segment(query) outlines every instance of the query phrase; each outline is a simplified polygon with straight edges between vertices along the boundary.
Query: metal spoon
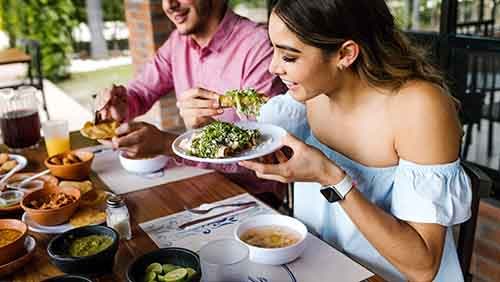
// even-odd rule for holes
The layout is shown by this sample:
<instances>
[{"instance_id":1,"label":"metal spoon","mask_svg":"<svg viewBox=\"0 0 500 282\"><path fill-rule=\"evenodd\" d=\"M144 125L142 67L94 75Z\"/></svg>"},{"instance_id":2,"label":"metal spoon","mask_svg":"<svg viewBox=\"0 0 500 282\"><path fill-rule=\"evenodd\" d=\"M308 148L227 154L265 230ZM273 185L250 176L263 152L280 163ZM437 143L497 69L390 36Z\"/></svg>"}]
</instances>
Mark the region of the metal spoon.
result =
<instances>
[{"instance_id":1,"label":"metal spoon","mask_svg":"<svg viewBox=\"0 0 500 282\"><path fill-rule=\"evenodd\" d=\"M14 186L14 185L7 184L7 188L11 189L20 190L22 191L27 189L23 189L22 187L26 184L39 177L47 174L50 173L50 170L48 169L41 172L27 178L21 181L21 182Z\"/></svg>"},{"instance_id":2,"label":"metal spoon","mask_svg":"<svg viewBox=\"0 0 500 282\"><path fill-rule=\"evenodd\" d=\"M3 177L0 181L0 191L3 190L3 189L9 178L13 175L18 171L20 170L20 165L18 164L17 166L13 168L6 174Z\"/></svg>"}]
</instances>

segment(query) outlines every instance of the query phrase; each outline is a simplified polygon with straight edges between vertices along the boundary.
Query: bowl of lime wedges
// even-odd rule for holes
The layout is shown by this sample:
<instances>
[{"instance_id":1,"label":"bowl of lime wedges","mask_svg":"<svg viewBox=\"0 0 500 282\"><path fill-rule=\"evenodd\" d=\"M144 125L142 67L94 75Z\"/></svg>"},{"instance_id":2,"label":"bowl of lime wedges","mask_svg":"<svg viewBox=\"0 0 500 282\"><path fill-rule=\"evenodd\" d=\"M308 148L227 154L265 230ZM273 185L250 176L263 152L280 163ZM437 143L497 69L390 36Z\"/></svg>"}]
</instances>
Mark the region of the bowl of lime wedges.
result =
<instances>
[{"instance_id":1,"label":"bowl of lime wedges","mask_svg":"<svg viewBox=\"0 0 500 282\"><path fill-rule=\"evenodd\" d=\"M197 254L190 250L182 248L164 248L146 254L136 259L129 267L127 273L127 278L129 282L141 282L145 281L152 282L199 282L201 278L200 260Z\"/></svg>"}]
</instances>

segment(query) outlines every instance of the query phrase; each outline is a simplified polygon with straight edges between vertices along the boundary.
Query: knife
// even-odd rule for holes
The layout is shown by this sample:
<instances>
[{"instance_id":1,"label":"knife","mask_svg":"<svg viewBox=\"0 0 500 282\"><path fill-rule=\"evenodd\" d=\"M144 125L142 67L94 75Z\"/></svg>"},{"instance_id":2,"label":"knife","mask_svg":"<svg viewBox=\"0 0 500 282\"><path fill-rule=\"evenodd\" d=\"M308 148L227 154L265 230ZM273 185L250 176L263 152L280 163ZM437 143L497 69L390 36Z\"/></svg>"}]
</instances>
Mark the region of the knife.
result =
<instances>
[{"instance_id":1,"label":"knife","mask_svg":"<svg viewBox=\"0 0 500 282\"><path fill-rule=\"evenodd\" d=\"M211 216L201 218L182 224L177 227L184 230L188 227L207 221L226 215L240 211L248 208L257 206L257 202L249 202L248 204L228 211L219 213Z\"/></svg>"}]
</instances>

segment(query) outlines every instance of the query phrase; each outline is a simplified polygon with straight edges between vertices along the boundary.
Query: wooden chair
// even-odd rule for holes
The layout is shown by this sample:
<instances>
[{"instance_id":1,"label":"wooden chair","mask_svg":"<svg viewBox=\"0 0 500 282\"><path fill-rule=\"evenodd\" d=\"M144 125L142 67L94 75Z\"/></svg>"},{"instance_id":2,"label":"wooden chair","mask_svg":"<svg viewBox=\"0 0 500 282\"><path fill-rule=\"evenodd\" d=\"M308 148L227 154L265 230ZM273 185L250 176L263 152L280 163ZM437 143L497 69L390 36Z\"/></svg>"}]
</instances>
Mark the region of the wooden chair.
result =
<instances>
[{"instance_id":1,"label":"wooden chair","mask_svg":"<svg viewBox=\"0 0 500 282\"><path fill-rule=\"evenodd\" d=\"M20 39L20 45L23 46L27 54L31 55L31 60L28 69L28 75L29 83L25 83L25 84L33 86L41 91L42 97L42 106L49 120L49 114L47 108L46 98L44 90L43 81L42 60L41 47L39 42L35 40L27 39Z\"/></svg>"},{"instance_id":2,"label":"wooden chair","mask_svg":"<svg viewBox=\"0 0 500 282\"><path fill-rule=\"evenodd\" d=\"M480 199L482 198L489 197L493 182L484 172L474 165L468 162L462 162L462 165L467 173L471 181L472 194L471 213L471 218L460 225L457 247L458 256L464 277L464 281L472 281L472 276L470 272L469 273L474 244L476 227L479 207Z\"/></svg>"},{"instance_id":3,"label":"wooden chair","mask_svg":"<svg viewBox=\"0 0 500 282\"><path fill-rule=\"evenodd\" d=\"M41 97L43 109L47 115L47 119L49 119L49 115L47 110L47 106L43 83L42 58L39 41L27 39L23 39L18 42L18 46L22 47L24 51L14 48L4 51L0 57L0 65L16 64L20 63L24 64L28 64L27 79L25 78L21 81L17 81L1 85L0 88L12 88L16 89L22 86L32 86L41 91Z\"/></svg>"}]
</instances>

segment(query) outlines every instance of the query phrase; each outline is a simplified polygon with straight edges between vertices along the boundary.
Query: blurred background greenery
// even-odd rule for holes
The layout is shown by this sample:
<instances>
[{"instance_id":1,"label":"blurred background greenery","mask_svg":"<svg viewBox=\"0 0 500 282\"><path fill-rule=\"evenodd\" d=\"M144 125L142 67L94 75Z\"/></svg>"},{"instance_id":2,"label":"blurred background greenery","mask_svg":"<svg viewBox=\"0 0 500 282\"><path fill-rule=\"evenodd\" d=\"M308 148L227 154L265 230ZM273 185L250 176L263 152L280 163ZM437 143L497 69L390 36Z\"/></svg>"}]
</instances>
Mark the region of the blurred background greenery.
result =
<instances>
[{"instance_id":1,"label":"blurred background greenery","mask_svg":"<svg viewBox=\"0 0 500 282\"><path fill-rule=\"evenodd\" d=\"M40 41L42 47L43 63L43 70L46 77L57 82L68 77L68 67L71 58L89 56L91 47L97 42L101 49L105 50L100 57L105 57L113 54L110 50L128 50L128 42L126 38L113 37L105 40L99 27L103 27L105 23L120 23L126 28L124 12L124 0L100 0L94 1L74 0L0 0L0 29L8 35L10 47L18 46L18 39L23 38L34 39ZM386 0L397 19L398 24L405 30L434 31L439 30L439 21L441 0ZM459 22L477 20L479 0L459 0ZM243 7L248 10L257 9L261 13L267 14L266 9L267 0L229 0L230 6L236 9ZM74 31L79 28L83 24L89 27L91 36L90 42L75 38ZM484 11L495 11L499 0L484 0ZM497 18L495 12L491 15L485 15L485 18ZM100 21L99 25L91 25L96 19ZM99 3L92 5L87 5L90 3ZM89 17L89 11L93 16Z\"/></svg>"}]
</instances>

